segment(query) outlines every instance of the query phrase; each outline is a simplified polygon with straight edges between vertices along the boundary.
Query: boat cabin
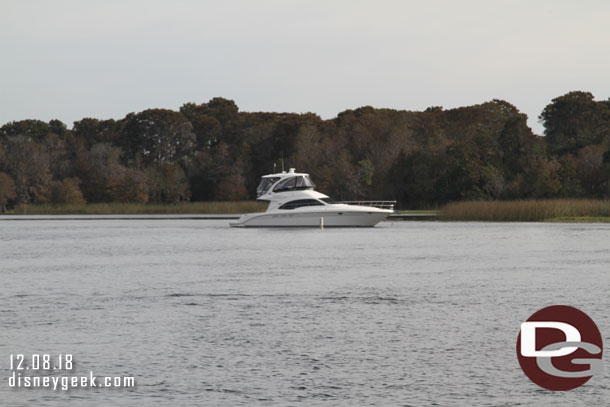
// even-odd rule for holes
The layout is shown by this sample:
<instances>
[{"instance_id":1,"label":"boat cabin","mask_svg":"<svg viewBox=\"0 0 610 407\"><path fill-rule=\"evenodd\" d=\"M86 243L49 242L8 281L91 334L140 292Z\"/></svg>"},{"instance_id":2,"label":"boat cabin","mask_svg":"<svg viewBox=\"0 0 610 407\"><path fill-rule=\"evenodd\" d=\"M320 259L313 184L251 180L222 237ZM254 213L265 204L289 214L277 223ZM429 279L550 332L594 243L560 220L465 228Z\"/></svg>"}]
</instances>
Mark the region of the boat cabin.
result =
<instances>
[{"instance_id":1,"label":"boat cabin","mask_svg":"<svg viewBox=\"0 0 610 407\"><path fill-rule=\"evenodd\" d=\"M257 198L270 192L276 193L283 192L301 190L314 190L315 185L308 174L300 173L295 173L292 167L288 173L272 174L263 176L260 183L257 188Z\"/></svg>"}]
</instances>

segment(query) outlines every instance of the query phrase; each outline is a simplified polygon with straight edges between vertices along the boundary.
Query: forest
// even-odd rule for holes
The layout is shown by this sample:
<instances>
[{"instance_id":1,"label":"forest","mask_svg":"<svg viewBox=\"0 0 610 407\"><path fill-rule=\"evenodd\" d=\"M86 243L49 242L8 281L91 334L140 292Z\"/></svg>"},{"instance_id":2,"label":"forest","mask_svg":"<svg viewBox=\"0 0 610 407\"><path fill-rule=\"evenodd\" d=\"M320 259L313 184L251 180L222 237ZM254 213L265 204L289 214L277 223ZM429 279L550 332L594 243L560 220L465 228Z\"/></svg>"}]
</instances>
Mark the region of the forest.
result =
<instances>
[{"instance_id":1,"label":"forest","mask_svg":"<svg viewBox=\"0 0 610 407\"><path fill-rule=\"evenodd\" d=\"M34 119L9 122L0 127L0 209L26 204L69 204L111 202L162 203L170 204L186 201L233 201L254 199L259 176L281 169L281 162L300 171L310 173L319 190L338 200L375 199L398 200L400 208L428 208L461 200L505 200L539 198L610 198L610 101L596 101L591 93L575 91L553 99L538 117L544 126L544 136L535 135L527 125L527 116L510 103L498 99L477 105L446 110L441 107L431 107L423 111L403 111L366 106L340 113L335 119L323 120L315 114L240 112L234 101L217 97L203 104L186 103L179 110L153 109L128 114L120 120L87 118L74 122L71 128L57 119L46 122Z\"/></svg>"}]
</instances>

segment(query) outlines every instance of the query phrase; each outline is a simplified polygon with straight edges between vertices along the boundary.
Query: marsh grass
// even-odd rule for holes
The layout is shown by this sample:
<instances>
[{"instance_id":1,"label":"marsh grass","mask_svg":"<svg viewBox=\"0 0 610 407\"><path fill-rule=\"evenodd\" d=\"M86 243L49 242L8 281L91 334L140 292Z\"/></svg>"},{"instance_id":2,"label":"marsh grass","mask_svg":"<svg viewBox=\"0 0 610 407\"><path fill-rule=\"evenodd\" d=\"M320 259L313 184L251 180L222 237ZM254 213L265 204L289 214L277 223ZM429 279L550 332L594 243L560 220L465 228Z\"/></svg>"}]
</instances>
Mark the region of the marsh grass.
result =
<instances>
[{"instance_id":1,"label":"marsh grass","mask_svg":"<svg viewBox=\"0 0 610 407\"><path fill-rule=\"evenodd\" d=\"M439 220L464 221L514 221L518 222L537 221L578 222L610 222L610 200L564 199L551 199L549 200L489 201L470 201L451 203L446 205L436 212ZM8 213L14 214L51 215L72 214L238 214L266 211L267 202L251 201L215 201L213 202L193 202L174 204L97 203L93 204L29 205L20 205ZM403 211L407 213L436 213L427 209L426 211Z\"/></svg>"},{"instance_id":2,"label":"marsh grass","mask_svg":"<svg viewBox=\"0 0 610 407\"><path fill-rule=\"evenodd\" d=\"M74 214L235 214L257 212L262 212L266 210L267 206L267 202L253 201L219 201L217 202L193 202L174 204L152 204L116 203L72 204L48 205L44 204L40 205L19 205L10 213L14 214L49 215Z\"/></svg>"},{"instance_id":3,"label":"marsh grass","mask_svg":"<svg viewBox=\"0 0 610 407\"><path fill-rule=\"evenodd\" d=\"M491 201L470 201L450 203L444 206L439 212L439 219L444 220L473 221L513 221L517 222L540 221L592 221L597 222L610 221L610 201L606 200L572 199L550 199L546 200Z\"/></svg>"},{"instance_id":4,"label":"marsh grass","mask_svg":"<svg viewBox=\"0 0 610 407\"><path fill-rule=\"evenodd\" d=\"M399 210L398 212L401 214L407 214L405 215L412 214L423 214L436 215L438 212L438 210L432 210L434 209L427 210L429 209L425 209L423 210Z\"/></svg>"}]
</instances>

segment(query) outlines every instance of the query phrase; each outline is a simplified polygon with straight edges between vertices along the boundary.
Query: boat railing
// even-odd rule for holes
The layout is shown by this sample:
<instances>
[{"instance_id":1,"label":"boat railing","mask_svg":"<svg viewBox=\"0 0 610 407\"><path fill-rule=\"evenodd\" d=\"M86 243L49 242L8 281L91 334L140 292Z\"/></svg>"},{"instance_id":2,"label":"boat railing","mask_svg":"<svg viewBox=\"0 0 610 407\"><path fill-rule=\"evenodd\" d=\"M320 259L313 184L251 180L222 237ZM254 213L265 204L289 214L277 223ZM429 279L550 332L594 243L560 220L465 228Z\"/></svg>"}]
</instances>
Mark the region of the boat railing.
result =
<instances>
[{"instance_id":1,"label":"boat railing","mask_svg":"<svg viewBox=\"0 0 610 407\"><path fill-rule=\"evenodd\" d=\"M343 202L339 202L339 203L351 205L366 206L374 207L382 209L394 209L395 204L396 206L396 201L341 201Z\"/></svg>"}]
</instances>

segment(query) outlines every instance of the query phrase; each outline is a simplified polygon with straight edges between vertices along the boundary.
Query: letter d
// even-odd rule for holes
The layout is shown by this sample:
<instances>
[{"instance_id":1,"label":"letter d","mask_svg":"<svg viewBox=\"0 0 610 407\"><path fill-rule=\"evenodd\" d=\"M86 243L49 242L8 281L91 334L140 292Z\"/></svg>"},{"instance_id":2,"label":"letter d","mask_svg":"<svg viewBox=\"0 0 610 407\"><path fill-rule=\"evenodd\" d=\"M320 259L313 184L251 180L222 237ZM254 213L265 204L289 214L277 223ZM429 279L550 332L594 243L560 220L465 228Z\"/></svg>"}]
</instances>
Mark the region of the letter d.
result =
<instances>
[{"instance_id":1,"label":"letter d","mask_svg":"<svg viewBox=\"0 0 610 407\"><path fill-rule=\"evenodd\" d=\"M15 382L16 378L15 376L16 374L14 370L11 377L9 377L9 387L15 387Z\"/></svg>"},{"instance_id":2,"label":"letter d","mask_svg":"<svg viewBox=\"0 0 610 407\"><path fill-rule=\"evenodd\" d=\"M521 324L521 355L527 357L558 357L570 354L578 348L577 346L566 346L556 350L544 350L536 351L536 328L548 328L557 329L561 331L565 334L565 338L564 342L581 342L581 337L580 333L576 328L569 324L561 322L549 321L533 321L529 322L525 322Z\"/></svg>"}]
</instances>

